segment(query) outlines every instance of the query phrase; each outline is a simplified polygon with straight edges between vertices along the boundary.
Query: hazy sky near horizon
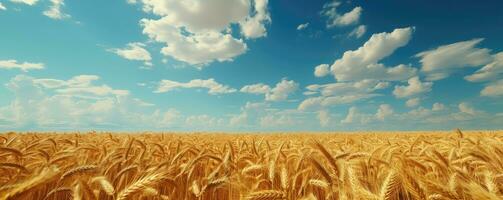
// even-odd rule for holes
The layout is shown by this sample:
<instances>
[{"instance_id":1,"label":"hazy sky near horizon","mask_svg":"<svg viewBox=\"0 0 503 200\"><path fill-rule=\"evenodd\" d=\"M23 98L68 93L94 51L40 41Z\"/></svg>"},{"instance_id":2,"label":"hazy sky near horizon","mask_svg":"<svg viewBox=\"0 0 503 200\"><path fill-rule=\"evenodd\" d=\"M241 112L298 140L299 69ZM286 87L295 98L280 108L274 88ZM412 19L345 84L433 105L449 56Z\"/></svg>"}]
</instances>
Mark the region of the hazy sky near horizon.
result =
<instances>
[{"instance_id":1,"label":"hazy sky near horizon","mask_svg":"<svg viewBox=\"0 0 503 200\"><path fill-rule=\"evenodd\" d=\"M0 131L59 130L105 130L250 131L409 130L451 129L457 127L465 129L502 129L503 123L503 1L374 1L228 0L121 0L117 1L21 0L0 0Z\"/></svg>"}]
</instances>

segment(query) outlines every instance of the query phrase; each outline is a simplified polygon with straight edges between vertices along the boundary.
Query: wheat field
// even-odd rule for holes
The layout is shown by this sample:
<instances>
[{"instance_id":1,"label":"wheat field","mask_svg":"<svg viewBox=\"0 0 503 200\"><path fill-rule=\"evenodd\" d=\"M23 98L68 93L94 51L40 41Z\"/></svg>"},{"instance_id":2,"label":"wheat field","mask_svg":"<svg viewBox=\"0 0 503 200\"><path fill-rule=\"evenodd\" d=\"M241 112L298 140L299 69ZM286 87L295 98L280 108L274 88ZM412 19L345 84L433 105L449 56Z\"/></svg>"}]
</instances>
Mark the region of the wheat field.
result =
<instances>
[{"instance_id":1,"label":"wheat field","mask_svg":"<svg viewBox=\"0 0 503 200\"><path fill-rule=\"evenodd\" d=\"M366 133L327 134L311 133L265 134L233 134L199 133L184 134L166 133L13 133L0 134L0 199L44 199L51 200L74 199L107 199L111 200L140 199L211 199L216 200L237 199L260 200L285 199L298 200L355 199L503 199L503 131L481 131L463 132L456 130L448 132Z\"/></svg>"}]
</instances>

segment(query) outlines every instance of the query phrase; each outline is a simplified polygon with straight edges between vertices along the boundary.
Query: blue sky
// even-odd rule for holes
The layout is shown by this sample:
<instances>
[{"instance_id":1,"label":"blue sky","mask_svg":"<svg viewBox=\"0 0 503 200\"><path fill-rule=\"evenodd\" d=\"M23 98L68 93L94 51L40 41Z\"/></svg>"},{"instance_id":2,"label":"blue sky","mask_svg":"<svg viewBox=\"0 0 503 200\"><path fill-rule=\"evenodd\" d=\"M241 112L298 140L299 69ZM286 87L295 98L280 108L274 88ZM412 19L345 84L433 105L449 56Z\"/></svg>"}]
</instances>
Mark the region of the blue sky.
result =
<instances>
[{"instance_id":1,"label":"blue sky","mask_svg":"<svg viewBox=\"0 0 503 200\"><path fill-rule=\"evenodd\" d=\"M457 127L467 129L502 129L503 119L503 18L499 10L503 5L502 1L487 1L480 3L465 1L380 1L204 0L131 0L109 1L19 0L0 0L0 130L103 130L250 131L415 130L451 129Z\"/></svg>"}]
</instances>

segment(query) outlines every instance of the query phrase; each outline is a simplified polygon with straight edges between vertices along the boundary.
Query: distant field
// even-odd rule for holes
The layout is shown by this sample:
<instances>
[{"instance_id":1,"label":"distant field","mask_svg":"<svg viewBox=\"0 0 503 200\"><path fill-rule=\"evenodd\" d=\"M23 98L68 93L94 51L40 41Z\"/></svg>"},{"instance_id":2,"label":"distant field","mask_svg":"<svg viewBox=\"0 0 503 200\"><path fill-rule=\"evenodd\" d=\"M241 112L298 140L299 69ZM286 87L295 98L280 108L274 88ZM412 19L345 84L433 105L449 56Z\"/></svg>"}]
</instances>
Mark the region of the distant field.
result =
<instances>
[{"instance_id":1,"label":"distant field","mask_svg":"<svg viewBox=\"0 0 503 200\"><path fill-rule=\"evenodd\" d=\"M66 134L32 133L18 134L14 133L0 134L0 199L114 199L118 200L131 199L212 199L216 200L237 199L263 200L278 199L306 200L341 199L503 199L503 131L471 132L451 131L439 132L321 134L296 133L292 134L174 134L146 133L128 134L108 133Z\"/></svg>"}]
</instances>

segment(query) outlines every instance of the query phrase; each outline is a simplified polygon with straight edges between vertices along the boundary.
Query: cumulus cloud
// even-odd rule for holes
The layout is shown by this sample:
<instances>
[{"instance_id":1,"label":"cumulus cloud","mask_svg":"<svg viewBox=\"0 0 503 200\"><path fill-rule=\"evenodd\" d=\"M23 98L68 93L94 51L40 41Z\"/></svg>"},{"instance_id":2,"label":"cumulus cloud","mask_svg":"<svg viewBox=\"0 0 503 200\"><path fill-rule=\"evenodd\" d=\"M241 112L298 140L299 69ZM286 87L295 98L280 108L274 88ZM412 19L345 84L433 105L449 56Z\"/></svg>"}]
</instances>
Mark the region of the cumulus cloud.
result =
<instances>
[{"instance_id":1,"label":"cumulus cloud","mask_svg":"<svg viewBox=\"0 0 503 200\"><path fill-rule=\"evenodd\" d=\"M6 85L7 89L13 93L14 99L6 105L0 107L0 127L2 122L7 122L9 129L28 129L32 128L43 129L82 129L119 128L126 126L131 129L137 128L142 128L165 127L164 121L168 119L173 120L173 115L177 113L173 110L165 112L156 109L150 104L131 96L127 90L114 89L105 85L99 85L95 83L100 77L92 75L84 75L76 76L68 80L50 79L39 79L24 75L18 75L10 80ZM102 86L105 86L110 89L104 90L100 89L96 90L92 88L106 88ZM68 93L69 89L82 89L82 91L72 90Z\"/></svg>"},{"instance_id":2,"label":"cumulus cloud","mask_svg":"<svg viewBox=\"0 0 503 200\"><path fill-rule=\"evenodd\" d=\"M205 80L201 79L195 79L185 83L168 80L161 80L158 86L157 90L153 91L156 93L163 93L171 91L180 88L204 88L208 89L208 94L214 95L219 94L223 94L236 92L236 89L232 88L229 86L221 84L217 82L216 82L213 78Z\"/></svg>"},{"instance_id":3,"label":"cumulus cloud","mask_svg":"<svg viewBox=\"0 0 503 200\"><path fill-rule=\"evenodd\" d=\"M474 115L480 112L478 111L469 104L465 102L463 102L459 104L458 107L460 111L460 112L469 114Z\"/></svg>"},{"instance_id":4,"label":"cumulus cloud","mask_svg":"<svg viewBox=\"0 0 503 200\"><path fill-rule=\"evenodd\" d=\"M309 25L308 21L307 23L301 24L300 23L297 27L297 30L300 30L298 31L306 29Z\"/></svg>"},{"instance_id":5,"label":"cumulus cloud","mask_svg":"<svg viewBox=\"0 0 503 200\"><path fill-rule=\"evenodd\" d=\"M239 24L241 35L245 38L257 38L266 36L266 31L265 24L271 22L267 8L268 0L243 0L233 1L211 0L193 0L189 1L167 0L143 0L143 10L154 14L161 17L158 19L142 19L140 23L143 27L143 33L155 41L166 44L161 50L162 54L193 65L204 65L216 61L230 61L237 56L242 54L247 51L247 46L243 39L234 37L229 31L231 25Z\"/></svg>"},{"instance_id":6,"label":"cumulus cloud","mask_svg":"<svg viewBox=\"0 0 503 200\"><path fill-rule=\"evenodd\" d=\"M421 71L427 74L429 80L439 80L447 77L457 69L467 67L477 67L491 62L490 50L485 48L475 48L476 45L483 41L483 39L479 38L466 41L459 42L447 45L440 46L435 49L422 52L417 54L416 57L420 58L420 62L422 63Z\"/></svg>"},{"instance_id":7,"label":"cumulus cloud","mask_svg":"<svg viewBox=\"0 0 503 200\"><path fill-rule=\"evenodd\" d=\"M286 109L285 110L281 109L271 108L269 102L248 102L243 106L241 108L241 113L234 115L232 115L229 121L229 125L233 127L246 128L252 128L264 130L280 130L289 129L296 125L302 124L304 122L300 119L305 114L296 110Z\"/></svg>"},{"instance_id":8,"label":"cumulus cloud","mask_svg":"<svg viewBox=\"0 0 503 200\"><path fill-rule=\"evenodd\" d=\"M146 44L140 43L131 43L127 44L127 47L121 49L117 48L108 50L124 58L129 60L144 61L144 64L148 66L152 66L151 60L152 60L150 53L144 48Z\"/></svg>"},{"instance_id":9,"label":"cumulus cloud","mask_svg":"<svg viewBox=\"0 0 503 200\"><path fill-rule=\"evenodd\" d=\"M33 79L34 84L43 88L50 89L54 89L54 92L64 95L77 95L84 96L86 95L93 96L122 95L128 95L130 91L124 90L116 90L107 85L97 85L93 84L94 81L99 80L99 77L94 75L78 75L68 80L48 79Z\"/></svg>"},{"instance_id":10,"label":"cumulus cloud","mask_svg":"<svg viewBox=\"0 0 503 200\"><path fill-rule=\"evenodd\" d=\"M261 83L257 83L259 84L247 85L245 86L240 89L240 92L246 93L257 94L265 94L270 92L271 91L271 87L268 85Z\"/></svg>"},{"instance_id":11,"label":"cumulus cloud","mask_svg":"<svg viewBox=\"0 0 503 200\"><path fill-rule=\"evenodd\" d=\"M371 98L377 96L381 95L373 92L387 88L390 85L386 82L374 80L367 79L362 81L354 82L340 82L320 85L316 84L310 85L306 87L310 95L317 94L322 96L308 98L299 104L298 109L301 110L307 110L325 107L335 105L352 103L357 101Z\"/></svg>"},{"instance_id":12,"label":"cumulus cloud","mask_svg":"<svg viewBox=\"0 0 503 200\"><path fill-rule=\"evenodd\" d=\"M341 120L341 123L344 124L358 123L362 124L366 124L376 120L377 113L374 115L360 112L355 106L353 106L349 108L348 113L345 118ZM382 113L379 115L384 115L382 116L387 117L387 114L389 113ZM380 112L390 112L387 110L383 111Z\"/></svg>"},{"instance_id":13,"label":"cumulus cloud","mask_svg":"<svg viewBox=\"0 0 503 200\"><path fill-rule=\"evenodd\" d=\"M319 93L323 96L331 96L351 94L366 94L382 89L384 89L389 85L385 82L375 80L366 79L356 82L341 82L325 84L320 85L316 84L310 85L305 88L311 91Z\"/></svg>"},{"instance_id":14,"label":"cumulus cloud","mask_svg":"<svg viewBox=\"0 0 503 200\"><path fill-rule=\"evenodd\" d=\"M281 127L292 126L296 124L294 120L290 115L282 114L268 114L260 118L260 125L263 127L273 127L273 128L277 127Z\"/></svg>"},{"instance_id":15,"label":"cumulus cloud","mask_svg":"<svg viewBox=\"0 0 503 200\"><path fill-rule=\"evenodd\" d=\"M66 14L61 11L61 9L64 5L64 0L50 0L52 4L49 8L49 9L43 12L44 15L50 18L55 19L62 19L70 17L70 15Z\"/></svg>"},{"instance_id":16,"label":"cumulus cloud","mask_svg":"<svg viewBox=\"0 0 503 200\"><path fill-rule=\"evenodd\" d=\"M417 70L411 66L405 65L400 65L393 67L386 67L382 64L378 63L380 60L392 54L398 48L406 45L410 39L413 31L412 26L407 28L399 28L390 33L385 32L372 35L370 39L362 46L355 50L346 51L341 58L336 60L331 67L331 72L338 81L356 81L366 79L389 80L405 80L415 75Z\"/></svg>"},{"instance_id":17,"label":"cumulus cloud","mask_svg":"<svg viewBox=\"0 0 503 200\"><path fill-rule=\"evenodd\" d=\"M265 100L268 101L282 101L287 99L289 95L296 91L298 87L298 83L295 82L295 81L284 78L273 87L271 87L265 84L261 83L251 85L247 85L243 87L240 91L245 93L258 94L264 94L265 96Z\"/></svg>"},{"instance_id":18,"label":"cumulus cloud","mask_svg":"<svg viewBox=\"0 0 503 200\"><path fill-rule=\"evenodd\" d=\"M420 100L422 99L415 97L417 98L413 98L406 101L406 106L409 107L416 107L420 104Z\"/></svg>"},{"instance_id":19,"label":"cumulus cloud","mask_svg":"<svg viewBox=\"0 0 503 200\"><path fill-rule=\"evenodd\" d=\"M317 77L323 77L329 74L330 73L329 69L329 65L327 64L321 64L315 67L314 75Z\"/></svg>"},{"instance_id":20,"label":"cumulus cloud","mask_svg":"<svg viewBox=\"0 0 503 200\"><path fill-rule=\"evenodd\" d=\"M326 127L330 124L331 118L330 114L328 110L320 110L319 112L318 110L317 116L320 122L320 124L322 127Z\"/></svg>"},{"instance_id":21,"label":"cumulus cloud","mask_svg":"<svg viewBox=\"0 0 503 200\"><path fill-rule=\"evenodd\" d=\"M488 85L484 87L480 93L481 96L486 96L491 97L502 96L503 94L503 80L499 80L488 84Z\"/></svg>"},{"instance_id":22,"label":"cumulus cloud","mask_svg":"<svg viewBox=\"0 0 503 200\"><path fill-rule=\"evenodd\" d=\"M185 62L194 65L203 65L215 61L230 61L235 57L243 53L247 50L247 46L242 39L233 38L231 34L226 34L215 31L202 32L196 34L184 35L184 34L181 28L172 27L168 18L167 17L157 20L142 19L141 23L144 28L143 33L148 35L152 39L166 44L166 46L161 49L161 53L167 56L171 56L177 60Z\"/></svg>"},{"instance_id":23,"label":"cumulus cloud","mask_svg":"<svg viewBox=\"0 0 503 200\"><path fill-rule=\"evenodd\" d=\"M365 34L367 29L365 25L361 25L352 30L349 34L350 37L360 38L361 37Z\"/></svg>"},{"instance_id":24,"label":"cumulus cloud","mask_svg":"<svg viewBox=\"0 0 503 200\"><path fill-rule=\"evenodd\" d=\"M7 10L7 9L0 1L0 10Z\"/></svg>"},{"instance_id":25,"label":"cumulus cloud","mask_svg":"<svg viewBox=\"0 0 503 200\"><path fill-rule=\"evenodd\" d=\"M327 23L327 27L330 28L337 26L346 26L354 24L356 24L359 20L363 9L359 6L354 8L350 11L346 13L342 14L338 13L337 9L341 4L341 3L337 1L334 1L327 3L323 6L323 10L320 13L328 18Z\"/></svg>"},{"instance_id":26,"label":"cumulus cloud","mask_svg":"<svg viewBox=\"0 0 503 200\"><path fill-rule=\"evenodd\" d=\"M255 12L254 16L248 16L245 20L240 22L241 31L242 35L246 37L247 38L258 38L266 36L267 32L265 26L265 24L270 23L271 21L270 15L269 15L267 7L268 3L268 0L254 0L254 6Z\"/></svg>"},{"instance_id":27,"label":"cumulus cloud","mask_svg":"<svg viewBox=\"0 0 503 200\"><path fill-rule=\"evenodd\" d=\"M32 6L33 5L34 5L39 1L37 0L10 0L11 2L16 3L20 3Z\"/></svg>"},{"instance_id":28,"label":"cumulus cloud","mask_svg":"<svg viewBox=\"0 0 503 200\"><path fill-rule=\"evenodd\" d=\"M383 104L381 105L380 105L377 111L376 115L375 115L378 120L384 121L385 119L386 118L392 115L394 112L392 108L389 104Z\"/></svg>"},{"instance_id":29,"label":"cumulus cloud","mask_svg":"<svg viewBox=\"0 0 503 200\"><path fill-rule=\"evenodd\" d=\"M405 98L414 96L431 91L431 88L433 84L432 82L421 82L418 76L415 77L411 78L408 81L408 85L400 86L395 86L395 90L394 88L393 93L397 98Z\"/></svg>"},{"instance_id":30,"label":"cumulus cloud","mask_svg":"<svg viewBox=\"0 0 503 200\"><path fill-rule=\"evenodd\" d=\"M44 69L44 64L42 63L36 63L24 62L20 63L16 60L12 60L0 60L0 69L18 69L23 71L26 72L30 70L37 70Z\"/></svg>"},{"instance_id":31,"label":"cumulus cloud","mask_svg":"<svg viewBox=\"0 0 503 200\"><path fill-rule=\"evenodd\" d=\"M503 52L500 52L500 53L493 55L493 61L484 66L473 74L465 77L465 79L471 82L478 82L489 81L494 80L500 77L502 77L503 73Z\"/></svg>"}]
</instances>

